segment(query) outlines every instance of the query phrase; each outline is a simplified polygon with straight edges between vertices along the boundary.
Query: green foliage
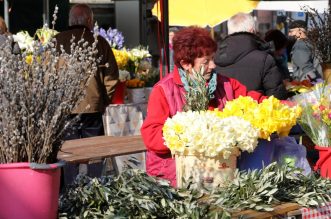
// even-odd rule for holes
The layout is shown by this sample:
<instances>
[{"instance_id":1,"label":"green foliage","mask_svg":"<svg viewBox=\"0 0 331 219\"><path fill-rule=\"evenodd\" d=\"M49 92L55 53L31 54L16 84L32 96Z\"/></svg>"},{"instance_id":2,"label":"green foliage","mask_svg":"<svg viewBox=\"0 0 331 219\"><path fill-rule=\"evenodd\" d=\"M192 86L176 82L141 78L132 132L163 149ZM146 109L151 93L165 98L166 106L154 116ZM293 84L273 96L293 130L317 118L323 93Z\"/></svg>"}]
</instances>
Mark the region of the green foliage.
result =
<instances>
[{"instance_id":1,"label":"green foliage","mask_svg":"<svg viewBox=\"0 0 331 219\"><path fill-rule=\"evenodd\" d=\"M224 189L219 189L211 194L211 202L215 205L220 206L230 211L244 209L252 209L260 211L272 211L274 205L283 202L295 202L303 206L312 207L325 204L324 203L331 201L331 180L321 178L313 174L308 176L303 175L301 170L296 168L285 166L280 166L275 163L273 163L261 170L248 171L247 173L241 173L237 172L232 184L228 187Z\"/></svg>"},{"instance_id":2,"label":"green foliage","mask_svg":"<svg viewBox=\"0 0 331 219\"><path fill-rule=\"evenodd\" d=\"M198 199L204 195L200 192L183 189L179 190L174 189L165 181L150 177L144 172L137 170L128 170L115 178L108 177L100 179L84 177L78 178L75 183L64 192L60 199L60 207L59 211L62 218L157 218L205 218L208 212L208 207L198 203ZM223 215L220 211L219 215Z\"/></svg>"},{"instance_id":3,"label":"green foliage","mask_svg":"<svg viewBox=\"0 0 331 219\"><path fill-rule=\"evenodd\" d=\"M60 198L59 214L60 218L197 218L214 218L227 219L231 217L229 212L234 212L239 210L252 209L259 211L272 211L274 206L283 202L295 202L303 206L312 207L320 205L331 201L331 180L321 178L317 175L313 175L305 176L300 169L284 166L281 167L274 163L261 170L257 170L246 172L236 172L235 177L232 184L225 188L217 188L212 191L204 190L198 191L187 188L179 189L173 188L165 181L154 178L139 170L128 170L124 172L116 178L108 177L99 179L84 177L77 178L74 184L66 190Z\"/></svg>"}]
</instances>

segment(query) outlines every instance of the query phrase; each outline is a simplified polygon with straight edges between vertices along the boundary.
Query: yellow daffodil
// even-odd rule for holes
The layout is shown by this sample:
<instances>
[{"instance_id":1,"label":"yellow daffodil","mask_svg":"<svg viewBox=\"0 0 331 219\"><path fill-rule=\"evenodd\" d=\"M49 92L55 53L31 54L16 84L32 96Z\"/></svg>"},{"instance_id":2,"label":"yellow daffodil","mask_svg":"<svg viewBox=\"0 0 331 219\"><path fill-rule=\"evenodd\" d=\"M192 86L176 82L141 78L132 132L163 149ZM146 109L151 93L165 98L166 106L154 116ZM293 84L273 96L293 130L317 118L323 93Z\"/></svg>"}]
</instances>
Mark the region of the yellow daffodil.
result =
<instances>
[{"instance_id":1,"label":"yellow daffodil","mask_svg":"<svg viewBox=\"0 0 331 219\"><path fill-rule=\"evenodd\" d=\"M287 136L292 126L295 126L297 118L301 115L301 108L297 106L293 107L290 107L281 103L279 100L273 97L266 98L260 105L250 97L240 97L236 99L228 102L222 112L217 110L213 112L219 117L223 118L231 116L238 116L250 122L252 125L260 130L260 138L266 139L270 139L270 134L277 133L281 136Z\"/></svg>"}]
</instances>

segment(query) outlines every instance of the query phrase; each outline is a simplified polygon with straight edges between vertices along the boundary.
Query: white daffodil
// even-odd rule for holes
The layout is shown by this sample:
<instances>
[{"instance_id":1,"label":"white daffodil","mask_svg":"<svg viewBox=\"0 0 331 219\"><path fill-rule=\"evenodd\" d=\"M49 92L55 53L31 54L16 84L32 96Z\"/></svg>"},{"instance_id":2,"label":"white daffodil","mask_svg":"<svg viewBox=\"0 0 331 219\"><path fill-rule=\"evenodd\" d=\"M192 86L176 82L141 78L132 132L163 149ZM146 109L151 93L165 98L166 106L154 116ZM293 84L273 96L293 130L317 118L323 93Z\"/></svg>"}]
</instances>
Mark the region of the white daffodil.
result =
<instances>
[{"instance_id":1,"label":"white daffodil","mask_svg":"<svg viewBox=\"0 0 331 219\"><path fill-rule=\"evenodd\" d=\"M239 150L251 152L256 148L259 131L250 124L250 123L243 119L238 117L219 118L209 111L203 112L195 112L189 111L187 112L179 112L171 118L168 118L163 128L163 136L165 140L165 143L174 154L177 153L186 155L198 153L208 157L213 157L221 155L226 159L231 155Z\"/></svg>"}]
</instances>

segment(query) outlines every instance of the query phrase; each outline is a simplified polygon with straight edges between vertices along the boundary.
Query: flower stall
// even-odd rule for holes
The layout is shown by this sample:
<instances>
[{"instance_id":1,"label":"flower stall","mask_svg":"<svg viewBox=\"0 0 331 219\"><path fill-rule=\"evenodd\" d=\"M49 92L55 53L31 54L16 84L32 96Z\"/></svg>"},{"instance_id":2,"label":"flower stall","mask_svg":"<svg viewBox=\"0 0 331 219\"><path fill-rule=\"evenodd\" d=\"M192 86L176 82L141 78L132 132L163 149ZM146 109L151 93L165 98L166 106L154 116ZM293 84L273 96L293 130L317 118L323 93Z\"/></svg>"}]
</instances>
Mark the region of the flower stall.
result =
<instances>
[{"instance_id":1,"label":"flower stall","mask_svg":"<svg viewBox=\"0 0 331 219\"><path fill-rule=\"evenodd\" d=\"M305 175L300 168L273 163L260 170L238 172L228 158L237 155L240 150L253 151L259 136L268 139L275 131L280 135L287 135L290 127L301 113L300 107L287 107L274 98L270 98L259 104L246 97L241 97L228 103L223 111L189 110L193 107L204 107L203 100L199 103L189 100L186 112L182 112L167 120L163 130L166 143L180 163L179 173L184 178L181 188L172 188L167 181L148 176L139 170L127 170L116 177L110 176L99 179L93 179L83 176L77 179L74 184L67 188L61 197L59 210L61 218L71 218L75 217L84 218L102 217L147 218L181 218L228 218L240 216L254 217L258 215L262 218L273 215L286 214L287 211L298 209L302 206L312 208L325 205L331 201L331 180L321 178L315 173ZM201 154L194 160L190 159L191 154ZM200 95L188 92L187 96L193 97ZM206 162L206 158L213 160ZM255 118L259 121L254 124ZM207 171L198 171L203 168ZM220 141L227 144L219 144ZM206 145L212 145L208 149ZM224 186L215 186L220 184Z\"/></svg>"}]
</instances>

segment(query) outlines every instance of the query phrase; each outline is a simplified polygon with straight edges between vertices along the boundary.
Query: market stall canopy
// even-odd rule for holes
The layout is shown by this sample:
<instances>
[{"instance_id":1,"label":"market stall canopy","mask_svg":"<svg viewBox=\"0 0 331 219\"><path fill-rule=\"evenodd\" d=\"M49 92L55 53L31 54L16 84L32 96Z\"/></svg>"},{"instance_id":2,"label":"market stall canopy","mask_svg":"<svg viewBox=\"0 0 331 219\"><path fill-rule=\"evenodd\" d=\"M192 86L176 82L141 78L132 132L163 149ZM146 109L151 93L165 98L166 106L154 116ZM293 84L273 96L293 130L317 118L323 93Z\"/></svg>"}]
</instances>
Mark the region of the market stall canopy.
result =
<instances>
[{"instance_id":1,"label":"market stall canopy","mask_svg":"<svg viewBox=\"0 0 331 219\"><path fill-rule=\"evenodd\" d=\"M195 25L203 27L210 26L208 27L213 27L219 24L228 19L233 15L239 12L250 12L256 7L259 2L258 1L240 0L179 0L169 0L169 26L186 26ZM156 3L153 9L153 14L160 19L161 15L160 10L160 4Z\"/></svg>"},{"instance_id":2,"label":"market stall canopy","mask_svg":"<svg viewBox=\"0 0 331 219\"><path fill-rule=\"evenodd\" d=\"M213 27L228 19L235 14L239 12L248 13L255 9L258 10L272 10L295 11L302 11L302 6L308 6L316 9L322 13L328 6L328 1L269 1L235 0L169 0L169 26L186 26L195 25L203 27L210 26L208 27ZM157 16L161 21L160 4L156 3L153 9L153 15Z\"/></svg>"}]
</instances>

